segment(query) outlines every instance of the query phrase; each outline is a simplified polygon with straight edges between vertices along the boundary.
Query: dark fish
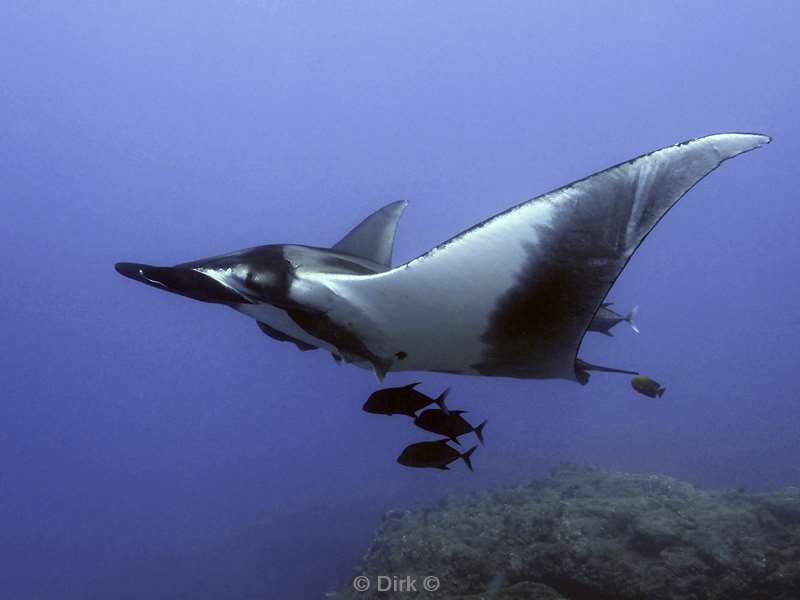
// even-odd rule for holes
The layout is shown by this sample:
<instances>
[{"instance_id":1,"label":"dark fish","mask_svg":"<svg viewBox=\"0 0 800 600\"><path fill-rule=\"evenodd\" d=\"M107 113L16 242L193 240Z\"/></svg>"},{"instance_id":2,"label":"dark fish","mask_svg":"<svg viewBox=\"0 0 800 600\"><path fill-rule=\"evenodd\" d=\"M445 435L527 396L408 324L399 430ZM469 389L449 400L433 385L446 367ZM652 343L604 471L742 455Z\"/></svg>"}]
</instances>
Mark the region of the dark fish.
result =
<instances>
[{"instance_id":1,"label":"dark fish","mask_svg":"<svg viewBox=\"0 0 800 600\"><path fill-rule=\"evenodd\" d=\"M431 432L446 436L454 442L460 445L457 437L474 431L482 446L484 442L482 431L488 420L485 420L475 428L461 416L467 411L450 411L449 415L440 409L429 409L424 411L415 419L414 423L419 427Z\"/></svg>"},{"instance_id":2,"label":"dark fish","mask_svg":"<svg viewBox=\"0 0 800 600\"><path fill-rule=\"evenodd\" d=\"M638 392L652 398L661 397L667 389L648 377L640 375L632 379L631 382L632 387Z\"/></svg>"},{"instance_id":3,"label":"dark fish","mask_svg":"<svg viewBox=\"0 0 800 600\"><path fill-rule=\"evenodd\" d=\"M448 445L449 439L442 439L437 441L414 443L405 448L397 460L399 464L410 467L425 468L435 468L445 470L450 469L447 465L459 458L463 459L469 468L473 470L470 456L478 446L474 446L463 454Z\"/></svg>"},{"instance_id":4,"label":"dark fish","mask_svg":"<svg viewBox=\"0 0 800 600\"><path fill-rule=\"evenodd\" d=\"M415 418L416 412L435 402L444 412L448 412L445 401L450 389L447 389L435 399L431 398L424 394L413 389L420 383L416 382L402 387L388 388L374 392L363 405L363 410L370 413L391 415L396 414L403 414Z\"/></svg>"},{"instance_id":5,"label":"dark fish","mask_svg":"<svg viewBox=\"0 0 800 600\"><path fill-rule=\"evenodd\" d=\"M587 330L602 333L608 336L613 336L610 330L619 323L623 321L627 322L635 333L640 332L634 320L638 311L638 306L635 306L628 314L623 316L608 307L614 303L603 303L596 313Z\"/></svg>"}]
</instances>

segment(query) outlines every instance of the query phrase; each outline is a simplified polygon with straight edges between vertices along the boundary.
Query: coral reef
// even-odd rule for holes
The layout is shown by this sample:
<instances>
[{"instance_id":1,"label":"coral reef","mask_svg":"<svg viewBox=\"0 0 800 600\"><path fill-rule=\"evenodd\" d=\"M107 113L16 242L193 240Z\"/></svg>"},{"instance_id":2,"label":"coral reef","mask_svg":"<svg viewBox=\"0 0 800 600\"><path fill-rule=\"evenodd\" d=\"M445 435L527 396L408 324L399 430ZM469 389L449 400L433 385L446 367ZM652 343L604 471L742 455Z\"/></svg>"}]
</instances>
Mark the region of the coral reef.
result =
<instances>
[{"instance_id":1,"label":"coral reef","mask_svg":"<svg viewBox=\"0 0 800 600\"><path fill-rule=\"evenodd\" d=\"M550 479L444 501L437 507L419 512L387 512L378 533L356 573L367 578L371 585L366 591L356 592L351 585L328 597L363 600L393 596L467 600L560 599L624 600L629 599L800 599L800 487L769 493L703 490L665 476L616 473L583 466L565 465L552 469ZM411 592L378 591L379 575L414 581ZM422 583L430 574L436 576L441 587L435 592L425 592Z\"/></svg>"}]
</instances>

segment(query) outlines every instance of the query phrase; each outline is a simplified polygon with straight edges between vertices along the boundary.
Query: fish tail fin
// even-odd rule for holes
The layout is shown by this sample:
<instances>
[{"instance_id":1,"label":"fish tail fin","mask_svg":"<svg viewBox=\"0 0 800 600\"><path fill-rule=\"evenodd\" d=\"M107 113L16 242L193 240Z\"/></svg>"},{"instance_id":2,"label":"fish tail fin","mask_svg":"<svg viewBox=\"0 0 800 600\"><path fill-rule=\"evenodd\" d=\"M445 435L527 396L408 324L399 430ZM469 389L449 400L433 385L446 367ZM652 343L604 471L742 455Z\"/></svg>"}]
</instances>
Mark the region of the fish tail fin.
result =
<instances>
[{"instance_id":1,"label":"fish tail fin","mask_svg":"<svg viewBox=\"0 0 800 600\"><path fill-rule=\"evenodd\" d=\"M640 331L634 319L635 319L638 313L639 307L637 304L630 312L626 315L625 320L629 325L634 332L638 334Z\"/></svg>"},{"instance_id":2,"label":"fish tail fin","mask_svg":"<svg viewBox=\"0 0 800 600\"><path fill-rule=\"evenodd\" d=\"M485 420L481 423L475 428L474 427L474 431L479 440L481 445L484 445L483 430L488 421L488 420L489 419Z\"/></svg>"},{"instance_id":3,"label":"fish tail fin","mask_svg":"<svg viewBox=\"0 0 800 600\"><path fill-rule=\"evenodd\" d=\"M461 446L461 442L458 440L457 436L453 436L455 437L450 438L451 441L460 446Z\"/></svg>"},{"instance_id":4,"label":"fish tail fin","mask_svg":"<svg viewBox=\"0 0 800 600\"><path fill-rule=\"evenodd\" d=\"M470 457L477 448L479 446L473 446L473 447L461 455L461 457L467 465L472 472L474 470L471 462Z\"/></svg>"},{"instance_id":5,"label":"fish tail fin","mask_svg":"<svg viewBox=\"0 0 800 600\"><path fill-rule=\"evenodd\" d=\"M657 391L657 393L658 397L662 397L666 390L666 388L664 387L660 387Z\"/></svg>"},{"instance_id":6,"label":"fish tail fin","mask_svg":"<svg viewBox=\"0 0 800 600\"><path fill-rule=\"evenodd\" d=\"M450 388L446 388L434 401L445 414L449 415L450 413L445 403L445 401L450 392Z\"/></svg>"}]
</instances>

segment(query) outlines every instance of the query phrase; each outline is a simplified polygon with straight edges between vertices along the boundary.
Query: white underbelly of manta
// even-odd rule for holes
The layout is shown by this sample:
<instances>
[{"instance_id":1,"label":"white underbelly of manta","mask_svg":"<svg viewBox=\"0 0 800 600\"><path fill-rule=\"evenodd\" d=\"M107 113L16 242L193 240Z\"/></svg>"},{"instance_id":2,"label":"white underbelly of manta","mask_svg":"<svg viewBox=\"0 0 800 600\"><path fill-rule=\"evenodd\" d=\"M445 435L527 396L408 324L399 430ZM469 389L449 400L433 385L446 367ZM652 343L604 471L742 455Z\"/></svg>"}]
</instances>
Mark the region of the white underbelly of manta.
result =
<instances>
[{"instance_id":1,"label":"white underbelly of manta","mask_svg":"<svg viewBox=\"0 0 800 600\"><path fill-rule=\"evenodd\" d=\"M424 275L411 278L411 270L395 274L399 283L380 299L365 306L356 296L348 296L346 289L336 289L339 295L347 299L382 330L372 344L368 336L367 345L377 354L394 358L399 353L406 358L395 359L389 371L440 371L465 374L481 374L475 366L484 361L488 348L484 336L502 297L517 285L519 265L524 265L528 254L526 247L536 247L540 238L534 229L517 227L517 219L537 218L547 226L550 222L550 205L531 205L517 211L516 219L512 219L491 231L477 226L462 240L456 240L417 260L416 266L424 269ZM408 311L408 293L413 294L415 310ZM450 254L458 254L456 266L445 258ZM495 248L498 237L506 242L501 248ZM357 321L360 315L353 313L352 319ZM373 276L379 280L384 274Z\"/></svg>"},{"instance_id":2,"label":"white underbelly of manta","mask_svg":"<svg viewBox=\"0 0 800 600\"><path fill-rule=\"evenodd\" d=\"M427 322L408 323L403 335L390 346L394 349L387 358L393 361L389 372L408 371L439 371L468 374L479 374L468 366L480 360L483 345L480 341L480 332L469 326L470 318L469 302L465 302L461 310L456 311L455 318L463 317L465 326L450 332L450 336L444 336L435 343L431 343L430 330L431 324ZM283 310L266 303L261 304L240 304L235 307L237 311L257 321L264 323L286 335L340 356L342 352L329 343L310 334L301 327ZM373 369L368 361L350 357L353 365L366 369Z\"/></svg>"},{"instance_id":3,"label":"white underbelly of manta","mask_svg":"<svg viewBox=\"0 0 800 600\"><path fill-rule=\"evenodd\" d=\"M283 310L266 303L260 304L240 304L235 307L237 311L271 327L293 338L307 343L341 357L342 352L329 343L310 334L301 327ZM407 366L403 361L396 361L391 371L416 370L422 370L426 367L418 362L412 365L410 361ZM366 369L372 369L371 365L366 361L359 359L354 359L350 364Z\"/></svg>"}]
</instances>

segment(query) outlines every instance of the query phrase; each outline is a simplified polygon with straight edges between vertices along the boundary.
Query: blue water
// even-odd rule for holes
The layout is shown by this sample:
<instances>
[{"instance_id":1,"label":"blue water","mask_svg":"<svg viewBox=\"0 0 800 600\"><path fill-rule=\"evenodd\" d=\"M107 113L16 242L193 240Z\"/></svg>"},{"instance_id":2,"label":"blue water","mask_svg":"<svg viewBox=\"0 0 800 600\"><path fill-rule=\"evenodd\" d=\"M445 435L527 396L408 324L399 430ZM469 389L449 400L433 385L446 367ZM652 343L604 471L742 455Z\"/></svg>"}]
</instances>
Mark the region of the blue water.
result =
<instances>
[{"instance_id":1,"label":"blue water","mask_svg":"<svg viewBox=\"0 0 800 600\"><path fill-rule=\"evenodd\" d=\"M448 494L541 476L557 461L591 462L610 468L665 473L700 485L767 489L800 484L797 348L800 341L798 207L800 5L794 2L353 3L229 1L199 2L7 2L0 4L0 356L0 597L12 599L312 598L346 583L385 511L429 504ZM134 284L113 271L116 260L170 264L264 243L331 244L371 211L394 199L411 201L398 233L395 261L404 261L512 204L655 148L711 132L759 131L775 136L771 146L728 163L696 187L647 239L608 297L621 308L641 304L640 337L620 326L614 339L588 335L581 356L650 374L669 388L660 402L635 395L625 377L595 375L590 385L422 374L423 390L432 394L452 386L451 404L488 420L486 446L474 454L475 474L456 464L450 472L410 470L394 463L404 445L427 437L404 420L364 414L360 404L378 386L371 374L270 340L242 315ZM396 373L386 383L400 385L418 378Z\"/></svg>"}]
</instances>

